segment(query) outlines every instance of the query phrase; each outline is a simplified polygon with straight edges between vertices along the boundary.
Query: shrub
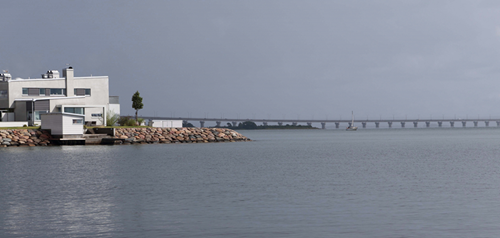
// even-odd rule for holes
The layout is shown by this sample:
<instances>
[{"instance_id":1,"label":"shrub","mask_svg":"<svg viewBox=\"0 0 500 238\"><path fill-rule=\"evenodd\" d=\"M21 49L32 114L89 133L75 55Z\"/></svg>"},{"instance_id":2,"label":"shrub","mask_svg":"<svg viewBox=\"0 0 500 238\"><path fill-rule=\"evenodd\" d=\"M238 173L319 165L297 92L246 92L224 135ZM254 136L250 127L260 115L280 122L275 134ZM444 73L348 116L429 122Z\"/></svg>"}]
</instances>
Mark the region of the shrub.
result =
<instances>
[{"instance_id":1,"label":"shrub","mask_svg":"<svg viewBox=\"0 0 500 238\"><path fill-rule=\"evenodd\" d=\"M142 123L146 120L143 118L138 118L137 121L138 125L142 125Z\"/></svg>"},{"instance_id":2,"label":"shrub","mask_svg":"<svg viewBox=\"0 0 500 238\"><path fill-rule=\"evenodd\" d=\"M116 114L113 112L109 110L108 109L106 116L106 125L109 126L113 126L119 121L120 117L118 114Z\"/></svg>"},{"instance_id":3,"label":"shrub","mask_svg":"<svg viewBox=\"0 0 500 238\"><path fill-rule=\"evenodd\" d=\"M121 126L126 126L127 122L132 118L129 116L123 116L124 117L120 117L118 120L118 124Z\"/></svg>"},{"instance_id":4,"label":"shrub","mask_svg":"<svg viewBox=\"0 0 500 238\"><path fill-rule=\"evenodd\" d=\"M126 121L125 126L136 126L137 124L137 123L134 119L130 118L129 118L127 122Z\"/></svg>"}]
</instances>

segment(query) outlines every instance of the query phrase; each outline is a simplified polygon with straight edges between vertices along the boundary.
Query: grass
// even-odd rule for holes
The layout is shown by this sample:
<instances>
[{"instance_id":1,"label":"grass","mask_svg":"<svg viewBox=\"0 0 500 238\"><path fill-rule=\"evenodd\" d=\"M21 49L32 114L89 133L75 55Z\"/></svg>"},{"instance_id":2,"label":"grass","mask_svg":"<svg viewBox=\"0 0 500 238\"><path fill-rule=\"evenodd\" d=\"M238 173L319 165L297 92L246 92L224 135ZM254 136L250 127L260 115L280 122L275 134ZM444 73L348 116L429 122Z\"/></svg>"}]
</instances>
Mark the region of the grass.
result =
<instances>
[{"instance_id":1,"label":"grass","mask_svg":"<svg viewBox=\"0 0 500 238\"><path fill-rule=\"evenodd\" d=\"M86 128L91 128L89 129L98 128L150 128L150 126L105 126L107 127L99 126L93 126L91 127L87 126ZM15 129L41 129L41 127L39 126L30 126L28 127L0 127L0 130Z\"/></svg>"},{"instance_id":2,"label":"grass","mask_svg":"<svg viewBox=\"0 0 500 238\"><path fill-rule=\"evenodd\" d=\"M0 127L0 130L13 129L39 129L42 127L38 126L30 126L28 127Z\"/></svg>"}]
</instances>

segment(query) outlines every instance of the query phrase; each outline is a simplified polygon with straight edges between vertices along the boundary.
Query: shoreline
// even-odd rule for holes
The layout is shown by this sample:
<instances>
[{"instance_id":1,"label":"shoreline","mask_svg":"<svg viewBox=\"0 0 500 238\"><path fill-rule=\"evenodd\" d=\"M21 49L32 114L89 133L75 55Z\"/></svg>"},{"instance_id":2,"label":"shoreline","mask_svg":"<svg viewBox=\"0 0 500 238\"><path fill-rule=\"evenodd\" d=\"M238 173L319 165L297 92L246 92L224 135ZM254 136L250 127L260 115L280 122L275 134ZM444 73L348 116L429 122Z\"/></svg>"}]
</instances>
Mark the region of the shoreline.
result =
<instances>
[{"instance_id":1,"label":"shoreline","mask_svg":"<svg viewBox=\"0 0 500 238\"><path fill-rule=\"evenodd\" d=\"M152 128L110 128L102 133L96 133L92 129L89 134L83 134L82 137L74 138L57 138L52 136L48 130L34 129L0 129L0 147L23 147L46 146L75 145L111 145L144 144L159 144L182 143L208 143L229 142L250 141L252 140L233 130L224 128Z\"/></svg>"},{"instance_id":2,"label":"shoreline","mask_svg":"<svg viewBox=\"0 0 500 238\"><path fill-rule=\"evenodd\" d=\"M185 127L183 128L116 128L114 138L122 140L122 144L134 144L138 143L142 144L157 143L162 143L166 144L173 143L202 143L225 142L250 141L250 139L233 130L225 128L207 128Z\"/></svg>"}]
</instances>

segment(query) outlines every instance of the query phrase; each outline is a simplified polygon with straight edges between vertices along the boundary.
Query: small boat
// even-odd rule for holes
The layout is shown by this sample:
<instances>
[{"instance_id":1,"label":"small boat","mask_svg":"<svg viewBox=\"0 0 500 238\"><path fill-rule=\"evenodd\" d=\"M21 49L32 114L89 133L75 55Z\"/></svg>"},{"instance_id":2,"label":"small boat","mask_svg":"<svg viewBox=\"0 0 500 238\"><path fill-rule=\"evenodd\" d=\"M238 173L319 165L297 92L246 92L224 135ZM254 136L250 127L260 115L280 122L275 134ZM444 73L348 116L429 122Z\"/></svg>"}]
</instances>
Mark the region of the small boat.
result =
<instances>
[{"instance_id":1,"label":"small boat","mask_svg":"<svg viewBox=\"0 0 500 238\"><path fill-rule=\"evenodd\" d=\"M348 131L355 131L359 128L355 126L354 125L354 119L353 110L352 113L352 121L350 125L345 129Z\"/></svg>"}]
</instances>

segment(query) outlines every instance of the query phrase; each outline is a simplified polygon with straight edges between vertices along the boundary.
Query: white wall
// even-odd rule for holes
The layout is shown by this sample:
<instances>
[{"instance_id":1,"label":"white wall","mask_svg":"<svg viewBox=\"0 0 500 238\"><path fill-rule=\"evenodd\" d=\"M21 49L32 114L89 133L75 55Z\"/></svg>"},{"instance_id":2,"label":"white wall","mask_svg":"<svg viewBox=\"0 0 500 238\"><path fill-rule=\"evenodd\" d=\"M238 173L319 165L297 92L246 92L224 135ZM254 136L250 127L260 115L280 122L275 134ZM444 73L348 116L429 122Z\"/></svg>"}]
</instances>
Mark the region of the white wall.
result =
<instances>
[{"instance_id":1,"label":"white wall","mask_svg":"<svg viewBox=\"0 0 500 238\"><path fill-rule=\"evenodd\" d=\"M182 120L153 120L152 126L155 127L173 128L182 128Z\"/></svg>"},{"instance_id":2,"label":"white wall","mask_svg":"<svg viewBox=\"0 0 500 238\"><path fill-rule=\"evenodd\" d=\"M0 128L3 127L19 127L28 126L28 122L0 122Z\"/></svg>"},{"instance_id":3,"label":"white wall","mask_svg":"<svg viewBox=\"0 0 500 238\"><path fill-rule=\"evenodd\" d=\"M84 121L82 124L73 124L73 120L76 119L80 119L84 120L84 118L79 116L75 116L65 115L63 117L63 135L75 135L79 134L83 135L84 131L83 125Z\"/></svg>"},{"instance_id":4,"label":"white wall","mask_svg":"<svg viewBox=\"0 0 500 238\"><path fill-rule=\"evenodd\" d=\"M76 115L57 113L52 114L41 114L42 119L42 123L41 128L44 129L50 129L52 135L83 135L84 131L83 125L84 121L80 124L73 124L73 120L76 119L84 120L84 117Z\"/></svg>"},{"instance_id":5,"label":"white wall","mask_svg":"<svg viewBox=\"0 0 500 238\"><path fill-rule=\"evenodd\" d=\"M108 110L114 113L115 114L120 115L120 104L109 104L108 109Z\"/></svg>"}]
</instances>

